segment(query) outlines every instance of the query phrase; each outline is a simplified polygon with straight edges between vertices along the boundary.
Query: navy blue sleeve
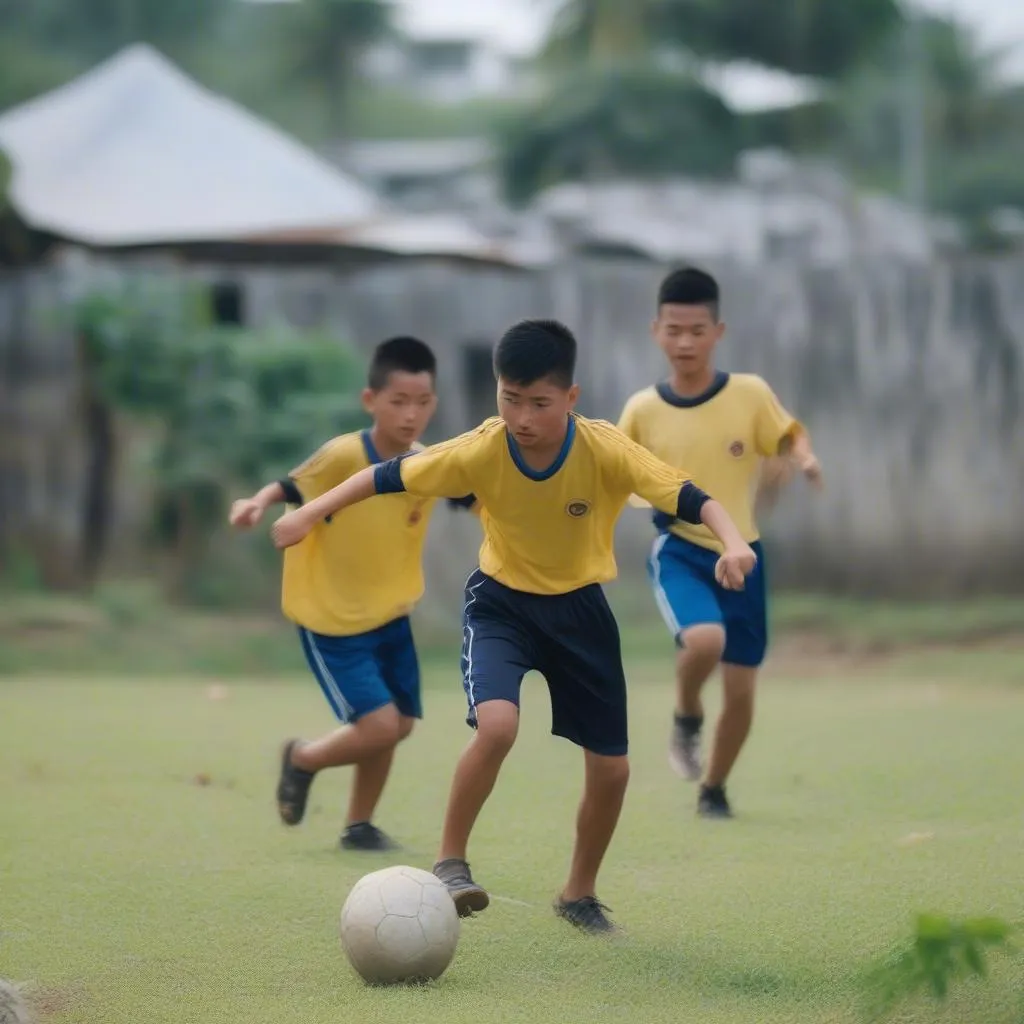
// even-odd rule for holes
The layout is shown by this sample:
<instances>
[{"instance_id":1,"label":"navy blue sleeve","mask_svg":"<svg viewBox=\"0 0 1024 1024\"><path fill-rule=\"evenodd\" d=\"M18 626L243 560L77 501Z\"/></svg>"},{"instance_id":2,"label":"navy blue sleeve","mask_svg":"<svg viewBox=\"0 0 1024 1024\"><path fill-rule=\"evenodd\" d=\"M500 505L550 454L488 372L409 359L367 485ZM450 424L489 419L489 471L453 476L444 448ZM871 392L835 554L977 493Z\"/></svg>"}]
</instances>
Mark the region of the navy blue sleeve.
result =
<instances>
[{"instance_id":1,"label":"navy blue sleeve","mask_svg":"<svg viewBox=\"0 0 1024 1024\"><path fill-rule=\"evenodd\" d=\"M304 504L304 499L296 483L292 478L288 477L277 481L283 492L285 503L287 504L300 506Z\"/></svg>"},{"instance_id":2,"label":"navy blue sleeve","mask_svg":"<svg viewBox=\"0 0 1024 1024\"><path fill-rule=\"evenodd\" d=\"M400 456L375 465L374 474L374 484L377 495L385 494L400 493L405 492L405 487L401 477L400 465L406 456Z\"/></svg>"},{"instance_id":3,"label":"navy blue sleeve","mask_svg":"<svg viewBox=\"0 0 1024 1024\"><path fill-rule=\"evenodd\" d=\"M686 482L679 492L676 515L679 520L693 524L698 524L702 522L701 511L705 503L710 500L710 496L690 482Z\"/></svg>"},{"instance_id":4,"label":"navy blue sleeve","mask_svg":"<svg viewBox=\"0 0 1024 1024\"><path fill-rule=\"evenodd\" d=\"M447 503L450 508L469 510L473 507L477 500L475 494L470 494L460 498L448 498Z\"/></svg>"}]
</instances>

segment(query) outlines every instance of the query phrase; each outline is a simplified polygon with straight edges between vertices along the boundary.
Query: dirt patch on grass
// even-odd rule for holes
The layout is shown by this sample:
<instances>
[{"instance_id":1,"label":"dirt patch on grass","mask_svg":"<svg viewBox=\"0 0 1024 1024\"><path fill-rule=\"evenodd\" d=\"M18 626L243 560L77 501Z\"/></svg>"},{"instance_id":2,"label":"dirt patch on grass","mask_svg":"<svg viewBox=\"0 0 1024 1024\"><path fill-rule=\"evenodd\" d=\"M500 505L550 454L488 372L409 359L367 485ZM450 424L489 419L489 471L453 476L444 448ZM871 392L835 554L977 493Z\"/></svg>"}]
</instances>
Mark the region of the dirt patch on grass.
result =
<instances>
[{"instance_id":1,"label":"dirt patch on grass","mask_svg":"<svg viewBox=\"0 0 1024 1024\"><path fill-rule=\"evenodd\" d=\"M1024 660L1024 633L962 636L944 640L900 642L875 638L854 639L813 632L785 632L774 640L771 652L771 668L789 675L821 675L823 671L844 671L875 668L909 656L947 652L984 652L1019 653Z\"/></svg>"},{"instance_id":2,"label":"dirt patch on grass","mask_svg":"<svg viewBox=\"0 0 1024 1024\"><path fill-rule=\"evenodd\" d=\"M21 986L21 995L29 1010L33 1024L46 1024L70 1014L76 1010L80 1010L87 1001L87 995L84 985L75 983L58 986L39 985L35 983L29 983Z\"/></svg>"}]
</instances>

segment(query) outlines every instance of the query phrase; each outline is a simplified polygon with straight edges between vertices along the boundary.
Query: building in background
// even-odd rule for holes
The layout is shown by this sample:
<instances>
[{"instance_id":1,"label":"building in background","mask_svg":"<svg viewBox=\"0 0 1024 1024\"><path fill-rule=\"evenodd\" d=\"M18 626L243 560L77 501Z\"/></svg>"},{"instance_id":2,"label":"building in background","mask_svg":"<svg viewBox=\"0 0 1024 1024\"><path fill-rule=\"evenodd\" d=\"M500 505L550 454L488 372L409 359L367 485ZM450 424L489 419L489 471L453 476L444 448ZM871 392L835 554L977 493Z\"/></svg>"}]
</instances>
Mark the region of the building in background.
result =
<instances>
[{"instance_id":1,"label":"building in background","mask_svg":"<svg viewBox=\"0 0 1024 1024\"><path fill-rule=\"evenodd\" d=\"M411 211L462 210L479 212L500 202L500 186L494 168L495 154L493 145L486 138L356 140L327 147L324 155L343 170L356 176L383 196Z\"/></svg>"},{"instance_id":2,"label":"building in background","mask_svg":"<svg viewBox=\"0 0 1024 1024\"><path fill-rule=\"evenodd\" d=\"M470 37L420 38L401 36L369 54L363 69L373 83L414 91L421 97L440 104L454 104L478 99L497 98L507 99L526 94L530 81L527 63L522 59L506 53L487 41Z\"/></svg>"}]
</instances>

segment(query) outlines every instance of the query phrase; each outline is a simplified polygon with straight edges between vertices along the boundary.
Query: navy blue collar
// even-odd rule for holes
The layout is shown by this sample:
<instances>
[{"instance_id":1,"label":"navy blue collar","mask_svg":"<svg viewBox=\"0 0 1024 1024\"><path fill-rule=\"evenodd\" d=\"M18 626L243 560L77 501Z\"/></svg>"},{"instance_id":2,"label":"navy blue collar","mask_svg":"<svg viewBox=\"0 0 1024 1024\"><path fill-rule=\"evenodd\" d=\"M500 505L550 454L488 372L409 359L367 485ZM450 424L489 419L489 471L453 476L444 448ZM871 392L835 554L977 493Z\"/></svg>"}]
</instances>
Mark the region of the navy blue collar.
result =
<instances>
[{"instance_id":1,"label":"navy blue collar","mask_svg":"<svg viewBox=\"0 0 1024 1024\"><path fill-rule=\"evenodd\" d=\"M368 460L371 465L375 465L383 463L390 460L384 459L377 450L373 442L370 429L365 429L360 432L365 453ZM402 457L415 451L415 445L408 452L403 453Z\"/></svg>"},{"instance_id":2,"label":"navy blue collar","mask_svg":"<svg viewBox=\"0 0 1024 1024\"><path fill-rule=\"evenodd\" d=\"M569 414L566 435L559 452L552 464L545 469L540 471L534 470L524 461L518 445L510 432L506 429L507 444L510 455L517 469L530 480L540 482L551 478L562 468L572 448L576 434L576 424L575 417Z\"/></svg>"},{"instance_id":3,"label":"navy blue collar","mask_svg":"<svg viewBox=\"0 0 1024 1024\"><path fill-rule=\"evenodd\" d=\"M681 396L673 391L668 381L661 381L656 386L657 393L662 400L671 405L678 408L691 408L699 406L709 401L719 394L729 382L730 374L724 371L717 371L713 380L709 387L699 395L688 397Z\"/></svg>"},{"instance_id":4,"label":"navy blue collar","mask_svg":"<svg viewBox=\"0 0 1024 1024\"><path fill-rule=\"evenodd\" d=\"M361 432L361 437L367 459L371 465L377 465L384 461L379 454L376 449L372 439L371 432L368 428Z\"/></svg>"}]
</instances>

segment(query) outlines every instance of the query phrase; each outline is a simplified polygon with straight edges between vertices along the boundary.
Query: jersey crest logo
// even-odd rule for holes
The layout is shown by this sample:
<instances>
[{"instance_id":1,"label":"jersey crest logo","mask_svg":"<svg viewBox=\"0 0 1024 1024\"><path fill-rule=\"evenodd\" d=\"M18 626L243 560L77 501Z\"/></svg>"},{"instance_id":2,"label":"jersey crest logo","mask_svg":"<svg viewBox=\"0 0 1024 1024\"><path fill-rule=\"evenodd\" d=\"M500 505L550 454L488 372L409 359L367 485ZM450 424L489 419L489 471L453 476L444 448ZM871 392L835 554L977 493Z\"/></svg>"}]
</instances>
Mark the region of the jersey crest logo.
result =
<instances>
[{"instance_id":1,"label":"jersey crest logo","mask_svg":"<svg viewBox=\"0 0 1024 1024\"><path fill-rule=\"evenodd\" d=\"M422 509L422 504L418 504L410 512L407 520L408 526L415 526L420 522L423 516Z\"/></svg>"},{"instance_id":2,"label":"jersey crest logo","mask_svg":"<svg viewBox=\"0 0 1024 1024\"><path fill-rule=\"evenodd\" d=\"M742 441L737 440L730 445L728 450L732 456L739 458L743 456L745 452L745 447Z\"/></svg>"},{"instance_id":3,"label":"jersey crest logo","mask_svg":"<svg viewBox=\"0 0 1024 1024\"><path fill-rule=\"evenodd\" d=\"M590 503L581 499L576 499L568 503L566 507L566 512L570 517L577 518L582 518L590 511Z\"/></svg>"}]
</instances>

